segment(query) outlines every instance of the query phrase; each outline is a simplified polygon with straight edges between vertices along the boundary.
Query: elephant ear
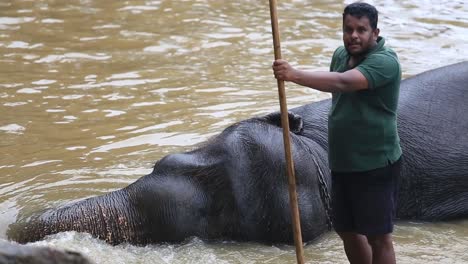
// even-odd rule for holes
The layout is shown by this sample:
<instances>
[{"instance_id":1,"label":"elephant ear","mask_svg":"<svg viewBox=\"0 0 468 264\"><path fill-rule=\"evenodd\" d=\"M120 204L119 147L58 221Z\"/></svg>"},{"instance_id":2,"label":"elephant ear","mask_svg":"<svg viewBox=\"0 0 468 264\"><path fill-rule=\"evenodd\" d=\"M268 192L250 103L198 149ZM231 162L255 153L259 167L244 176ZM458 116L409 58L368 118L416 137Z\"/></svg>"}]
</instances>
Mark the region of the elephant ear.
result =
<instances>
[{"instance_id":1,"label":"elephant ear","mask_svg":"<svg viewBox=\"0 0 468 264\"><path fill-rule=\"evenodd\" d=\"M303 127L303 120L301 116L297 114L290 112L288 112L288 114L289 128L292 133L297 134L299 135L303 133L304 128ZM264 119L267 123L280 127L282 127L281 124L281 114L280 112L276 112L265 116Z\"/></svg>"}]
</instances>

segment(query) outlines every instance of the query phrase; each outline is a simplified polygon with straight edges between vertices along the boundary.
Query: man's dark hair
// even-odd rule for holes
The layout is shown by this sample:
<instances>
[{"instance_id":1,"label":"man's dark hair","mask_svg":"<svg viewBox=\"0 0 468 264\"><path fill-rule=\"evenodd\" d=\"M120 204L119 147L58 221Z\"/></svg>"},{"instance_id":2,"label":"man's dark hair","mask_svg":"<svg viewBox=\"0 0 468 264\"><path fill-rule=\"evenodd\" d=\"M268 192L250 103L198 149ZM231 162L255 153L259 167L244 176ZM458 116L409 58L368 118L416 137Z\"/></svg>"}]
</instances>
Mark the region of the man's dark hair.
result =
<instances>
[{"instance_id":1,"label":"man's dark hair","mask_svg":"<svg viewBox=\"0 0 468 264\"><path fill-rule=\"evenodd\" d=\"M348 5L345 7L343 15L343 22L344 20L346 15L350 15L359 19L363 17L367 17L369 19L370 25L374 31L377 27L378 17L378 13L377 9L373 6L369 4L361 2L357 2Z\"/></svg>"}]
</instances>

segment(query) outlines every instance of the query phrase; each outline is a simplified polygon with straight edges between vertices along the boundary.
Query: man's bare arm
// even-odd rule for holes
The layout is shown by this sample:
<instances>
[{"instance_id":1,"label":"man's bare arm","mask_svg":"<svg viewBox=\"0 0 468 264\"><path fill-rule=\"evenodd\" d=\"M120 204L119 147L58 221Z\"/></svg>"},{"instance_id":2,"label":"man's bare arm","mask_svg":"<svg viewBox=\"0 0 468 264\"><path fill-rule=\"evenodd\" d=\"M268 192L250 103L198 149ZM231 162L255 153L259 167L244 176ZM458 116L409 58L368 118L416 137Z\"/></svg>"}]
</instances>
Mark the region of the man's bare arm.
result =
<instances>
[{"instance_id":1,"label":"man's bare arm","mask_svg":"<svg viewBox=\"0 0 468 264\"><path fill-rule=\"evenodd\" d=\"M349 92L368 89L368 82L364 75L359 71L355 69L352 69L342 73L319 71L315 72L296 69L290 66L289 63L283 60L276 60L273 65L274 74L277 79L286 81L290 81L300 85L308 87L325 92Z\"/></svg>"}]
</instances>

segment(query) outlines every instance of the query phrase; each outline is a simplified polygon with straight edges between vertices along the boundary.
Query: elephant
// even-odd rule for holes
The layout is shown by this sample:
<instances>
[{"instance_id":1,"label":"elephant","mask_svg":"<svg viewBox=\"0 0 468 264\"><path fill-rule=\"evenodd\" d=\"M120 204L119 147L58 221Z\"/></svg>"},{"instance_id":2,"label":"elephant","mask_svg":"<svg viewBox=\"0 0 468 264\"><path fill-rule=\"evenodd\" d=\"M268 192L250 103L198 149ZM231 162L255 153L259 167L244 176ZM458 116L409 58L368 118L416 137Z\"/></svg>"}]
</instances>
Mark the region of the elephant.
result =
<instances>
[{"instance_id":1,"label":"elephant","mask_svg":"<svg viewBox=\"0 0 468 264\"><path fill-rule=\"evenodd\" d=\"M170 154L156 162L152 172L121 189L40 213L26 220L21 220L9 226L8 235L10 239L23 243L42 239L47 235L65 231L86 232L113 245L124 243L143 245L151 243L177 243L194 236L209 241L230 240L293 244L293 236L280 114L276 112L263 116L254 117L232 124L221 132L187 152ZM443 221L468 217L468 86L468 62L461 62L418 74L402 81L398 112L398 129L403 155L398 201L397 218L427 221ZM327 119L331 103L330 98L291 109L289 113L290 139L294 164L303 241L310 242L327 232L327 195L332 186L327 157Z\"/></svg>"}]
</instances>

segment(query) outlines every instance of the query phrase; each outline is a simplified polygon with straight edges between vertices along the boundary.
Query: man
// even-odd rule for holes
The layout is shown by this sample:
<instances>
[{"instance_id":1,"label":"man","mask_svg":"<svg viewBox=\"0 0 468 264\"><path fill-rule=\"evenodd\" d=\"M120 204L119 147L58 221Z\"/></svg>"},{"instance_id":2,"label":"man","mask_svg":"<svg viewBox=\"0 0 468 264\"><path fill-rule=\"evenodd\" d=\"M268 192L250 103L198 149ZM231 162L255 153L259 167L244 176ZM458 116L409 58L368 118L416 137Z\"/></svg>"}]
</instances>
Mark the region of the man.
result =
<instances>
[{"instance_id":1,"label":"man","mask_svg":"<svg viewBox=\"0 0 468 264\"><path fill-rule=\"evenodd\" d=\"M332 174L332 190L333 224L336 231L343 241L346 254L350 263L396 263L392 240L393 222L396 206L396 196L402 154L397 131L396 114L401 74L399 62L396 54L386 46L384 38L378 36L380 32L377 27L378 13L374 6L364 3L354 3L345 7L343 15L343 37L344 47L337 48L331 61L330 72L313 72L296 69L283 60L276 60L273 64L274 76L280 80L289 81L318 90L332 93L332 105L329 114L328 128L329 132L329 164Z\"/></svg>"}]
</instances>

